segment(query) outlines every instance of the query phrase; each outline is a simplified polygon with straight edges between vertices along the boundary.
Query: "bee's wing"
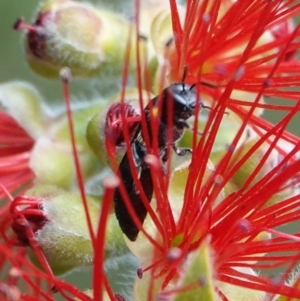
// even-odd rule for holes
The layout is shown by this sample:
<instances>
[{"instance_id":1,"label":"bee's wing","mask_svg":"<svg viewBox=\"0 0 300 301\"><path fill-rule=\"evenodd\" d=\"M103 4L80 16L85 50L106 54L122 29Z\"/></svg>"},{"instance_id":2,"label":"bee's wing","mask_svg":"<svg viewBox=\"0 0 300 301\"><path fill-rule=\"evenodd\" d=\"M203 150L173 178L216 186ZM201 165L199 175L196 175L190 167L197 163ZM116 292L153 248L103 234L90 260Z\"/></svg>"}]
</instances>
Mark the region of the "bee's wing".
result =
<instances>
[{"instance_id":1,"label":"bee's wing","mask_svg":"<svg viewBox=\"0 0 300 301\"><path fill-rule=\"evenodd\" d=\"M143 163L143 159L146 154L146 148L142 142L140 142L141 135L140 130L135 134L131 145L131 149L127 150L119 166L118 174L129 198L129 200L135 212L141 223L143 223L147 213L147 211L142 200L143 194L149 203L151 201L153 193L153 184L149 167ZM139 230L132 218L123 199L122 194L119 188L117 188L114 195L115 211L116 216L119 222L119 224L123 232L130 240L135 241L139 232ZM143 192L139 191L135 183L132 170L130 166L130 160L128 156L132 156L137 170L138 176Z\"/></svg>"}]
</instances>

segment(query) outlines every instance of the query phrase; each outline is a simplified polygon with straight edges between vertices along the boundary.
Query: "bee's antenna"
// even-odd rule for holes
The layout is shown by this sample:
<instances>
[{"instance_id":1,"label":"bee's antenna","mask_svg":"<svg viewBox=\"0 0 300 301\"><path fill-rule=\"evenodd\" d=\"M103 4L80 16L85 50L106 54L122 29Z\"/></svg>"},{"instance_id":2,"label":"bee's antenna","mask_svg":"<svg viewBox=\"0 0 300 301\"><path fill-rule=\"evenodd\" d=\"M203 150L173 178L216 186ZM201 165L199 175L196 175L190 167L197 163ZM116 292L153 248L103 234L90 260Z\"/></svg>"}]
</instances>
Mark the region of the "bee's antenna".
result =
<instances>
[{"instance_id":1,"label":"bee's antenna","mask_svg":"<svg viewBox=\"0 0 300 301\"><path fill-rule=\"evenodd\" d=\"M189 91L190 91L198 84L195 83L191 85Z\"/></svg>"},{"instance_id":2,"label":"bee's antenna","mask_svg":"<svg viewBox=\"0 0 300 301\"><path fill-rule=\"evenodd\" d=\"M170 47L174 40L173 37L171 38L167 41L165 45L167 49L169 47Z\"/></svg>"},{"instance_id":3,"label":"bee's antenna","mask_svg":"<svg viewBox=\"0 0 300 301\"><path fill-rule=\"evenodd\" d=\"M217 89L217 86L208 82L202 81L199 83L202 85L213 89ZM198 83L194 83L193 86L192 84L189 90L190 92L197 84Z\"/></svg>"},{"instance_id":4,"label":"bee's antenna","mask_svg":"<svg viewBox=\"0 0 300 301\"><path fill-rule=\"evenodd\" d=\"M212 107L201 104L201 108L212 110Z\"/></svg>"},{"instance_id":5,"label":"bee's antenna","mask_svg":"<svg viewBox=\"0 0 300 301\"><path fill-rule=\"evenodd\" d=\"M201 108L205 109L212 110L213 108L209 106L207 106L201 103ZM228 116L229 114L229 112L225 111L224 114Z\"/></svg>"},{"instance_id":6,"label":"bee's antenna","mask_svg":"<svg viewBox=\"0 0 300 301\"><path fill-rule=\"evenodd\" d=\"M207 87L215 89L217 89L217 86L211 83L203 81L201 81L200 84Z\"/></svg>"},{"instance_id":7,"label":"bee's antenna","mask_svg":"<svg viewBox=\"0 0 300 301\"><path fill-rule=\"evenodd\" d=\"M183 75L182 80L183 90L185 90L185 81L187 74L188 70L188 66L186 65L184 65Z\"/></svg>"},{"instance_id":8,"label":"bee's antenna","mask_svg":"<svg viewBox=\"0 0 300 301\"><path fill-rule=\"evenodd\" d=\"M188 70L188 66L186 65L184 65L184 67L182 81L184 84L187 74Z\"/></svg>"}]
</instances>

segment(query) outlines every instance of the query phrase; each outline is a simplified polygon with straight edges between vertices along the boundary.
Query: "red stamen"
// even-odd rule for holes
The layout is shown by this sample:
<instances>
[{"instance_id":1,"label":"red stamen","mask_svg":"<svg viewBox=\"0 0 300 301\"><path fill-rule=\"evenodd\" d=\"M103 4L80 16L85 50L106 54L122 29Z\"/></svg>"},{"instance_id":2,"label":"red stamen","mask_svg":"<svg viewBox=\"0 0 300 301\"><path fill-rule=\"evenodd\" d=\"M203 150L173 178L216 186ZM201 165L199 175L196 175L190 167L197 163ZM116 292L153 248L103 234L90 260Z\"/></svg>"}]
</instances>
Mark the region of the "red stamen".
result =
<instances>
[{"instance_id":1,"label":"red stamen","mask_svg":"<svg viewBox=\"0 0 300 301\"><path fill-rule=\"evenodd\" d=\"M39 28L37 26L33 25L26 24L23 20L23 18L18 18L20 19L17 19L13 26L13 29L16 30L22 29L36 33L38 33Z\"/></svg>"},{"instance_id":2,"label":"red stamen","mask_svg":"<svg viewBox=\"0 0 300 301\"><path fill-rule=\"evenodd\" d=\"M109 177L104 180L104 187L105 189L102 203L102 207L99 221L98 226L96 241L94 252L95 252L94 265L93 285L94 289L94 301L103 301L103 288L105 287L111 300L114 300L114 295L108 283L103 269L104 265L105 239L106 228L107 222L108 217L111 211L114 190L119 184L119 179L115 177Z\"/></svg>"},{"instance_id":3,"label":"red stamen","mask_svg":"<svg viewBox=\"0 0 300 301\"><path fill-rule=\"evenodd\" d=\"M95 236L92 225L90 214L88 208L88 203L85 191L83 175L82 175L76 143L73 120L72 115L71 105L69 89L69 83L72 77L69 68L65 68L61 70L60 75L62 80L63 86L63 92L66 108L67 114L70 133L71 138L71 142L74 159L74 161L76 172L78 184L82 200L86 216L89 231L92 243L95 249Z\"/></svg>"}]
</instances>

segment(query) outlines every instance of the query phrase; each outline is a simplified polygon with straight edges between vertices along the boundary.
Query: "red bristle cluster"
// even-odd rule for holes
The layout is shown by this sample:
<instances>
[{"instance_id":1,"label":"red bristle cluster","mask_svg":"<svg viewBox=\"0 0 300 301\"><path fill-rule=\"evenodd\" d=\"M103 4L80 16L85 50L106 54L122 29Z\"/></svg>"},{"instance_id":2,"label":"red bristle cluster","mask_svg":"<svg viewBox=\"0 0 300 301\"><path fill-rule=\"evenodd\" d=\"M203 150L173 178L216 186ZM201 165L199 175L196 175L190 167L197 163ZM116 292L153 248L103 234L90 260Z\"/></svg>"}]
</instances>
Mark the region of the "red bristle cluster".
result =
<instances>
[{"instance_id":1,"label":"red bristle cluster","mask_svg":"<svg viewBox=\"0 0 300 301\"><path fill-rule=\"evenodd\" d=\"M197 92L209 95L213 100L206 126L200 138L194 132L193 149L187 182L182 197L182 208L179 217L174 216L168 193L171 171L171 163L167 161L167 169L162 168L158 141L152 141L148 131L141 90L145 81L150 91L149 75L142 64L140 38L136 41L137 80L141 113L137 114L124 100L125 90L128 81L130 47L128 47L124 60L121 102L110 107L105 124L106 147L112 163L112 168L118 178L112 177L105 181L102 207L97 230L93 229L76 144L68 84L69 80L63 77L63 92L66 105L79 190L81 194L92 243L95 252L93 275L93 299L68 283L54 277L40 248L34 241L34 233L47 218L43 213L39 200L21 197L11 200L12 204L4 208L8 215L2 223L2 236L11 242L6 233L9 222L22 244L30 245L45 269L46 274L30 264L23 252L1 244L0 251L9 263L10 271L15 268L20 275L5 274L7 289L14 289L20 278L29 288L29 292L20 293L22 300L54 300L53 294L47 295L41 287L41 283L50 283L68 301L75 296L81 300L102 301L104 288L111 300L124 300L122 296L113 292L103 268L105 251L107 221L112 209L115 189L119 189L129 213L140 231L152 245L150 264L138 270L138 278L142 279L145 273L151 273L147 300L155 299L152 290L157 279L162 278L161 299L168 295L173 296L202 285L201 281L168 290L168 284L177 280L183 263L192 251L199 249L204 241L208 239L213 252L213 267L216 280L233 285L266 292L272 297L278 293L290 298L300 298L300 290L285 284L285 280L300 258L300 233L288 234L281 231L279 227L299 220L299 194L288 197L279 203L266 206L269 200L284 190L298 185L300 165L298 158L300 149L299 138L285 131L288 125L300 110L300 93L289 88L299 85L299 63L296 59L295 52L299 45L300 25L294 29L287 28L285 21L300 12L300 5L291 0L285 1L246 0L233 2L229 1L187 1L185 22L181 23L176 1L170 0L170 5L175 46L168 51L163 63L165 68L162 77L167 76L173 82L180 80L187 65L188 69L184 84L212 83L212 87L196 85ZM5 145L1 157L0 185L11 191L17 190L35 177L28 167L29 153L35 143L15 121L6 114L0 112L1 147ZM157 230L157 236L152 238L149 231L138 218L124 185L120 180L114 149L120 142L127 153L133 184ZM150 205L140 180L140 174L132 154L132 132L135 122L139 122L148 152L143 162L149 167L153 184L153 191L157 206L153 209ZM234 139L229 144L211 176L204 180L217 135L222 125L223 118L228 110L240 118L240 127ZM241 187L216 204L216 199L233 177L263 144L267 144L268 148L257 166ZM242 158L232 161L248 125L257 134L258 140ZM281 121L274 125L255 115L256 108L287 112ZM272 169L258 180L253 182L270 158L273 151L277 151L279 158ZM252 103L231 97L234 90L239 90L256 93L256 98ZM279 96L283 97L287 104L281 105L260 102L261 97ZM155 111L149 114L152 133L158 133L160 117ZM265 30L270 30L276 38L271 42L256 46ZM285 267L282 276L277 279L268 278L266 273L278 267ZM242 272L241 267L261 270L263 275L259 277ZM139 0L135 1L137 29L139 29ZM222 18L218 18L222 5L227 9ZM291 144L290 152L283 148L281 142ZM172 129L168 128L166 138L171 141ZM262 233L270 234L269 238L256 239ZM226 300L222 292L215 288L221 299ZM183 237L175 247L173 243L179 236ZM25 27L20 20L15 27ZM237 55L233 50L244 47ZM6 261L0 261L2 270ZM171 257L173 248L178 252Z\"/></svg>"},{"instance_id":2,"label":"red bristle cluster","mask_svg":"<svg viewBox=\"0 0 300 301\"><path fill-rule=\"evenodd\" d=\"M17 191L19 192L25 189L26 185L30 184L34 177L33 173L30 169L28 165L30 154L34 144L34 141L18 123L13 118L3 111L0 110L0 167L0 183L10 191ZM0 195L0 200L3 195L1 190Z\"/></svg>"}]
</instances>

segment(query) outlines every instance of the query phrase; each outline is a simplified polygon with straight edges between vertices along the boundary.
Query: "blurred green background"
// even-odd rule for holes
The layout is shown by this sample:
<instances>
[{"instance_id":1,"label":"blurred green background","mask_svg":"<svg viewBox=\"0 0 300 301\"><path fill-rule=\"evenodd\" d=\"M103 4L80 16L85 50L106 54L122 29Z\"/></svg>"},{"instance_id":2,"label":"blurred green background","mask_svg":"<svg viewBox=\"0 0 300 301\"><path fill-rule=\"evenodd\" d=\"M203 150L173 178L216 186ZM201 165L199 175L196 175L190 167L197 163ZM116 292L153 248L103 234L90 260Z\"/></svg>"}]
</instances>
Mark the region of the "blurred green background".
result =
<instances>
[{"instance_id":1,"label":"blurred green background","mask_svg":"<svg viewBox=\"0 0 300 301\"><path fill-rule=\"evenodd\" d=\"M0 18L1 22L0 29L0 81L2 82L19 79L31 82L37 86L45 97L58 97L61 89L58 82L43 79L33 73L28 67L23 55L23 49L21 41L21 37L22 33L13 31L12 27L16 19L21 16L27 21L31 21L34 12L35 12L39 2L30 0L26 1L14 0L6 1L8 0L0 0Z\"/></svg>"},{"instance_id":2,"label":"blurred green background","mask_svg":"<svg viewBox=\"0 0 300 301\"><path fill-rule=\"evenodd\" d=\"M27 0L0 0L0 76L0 82L4 82L18 79L28 81L34 84L48 101L62 102L62 92L60 80L48 80L35 75L29 68L24 58L21 40L22 33L13 31L12 27L16 19L22 15L25 21L30 22L38 6L39 1ZM79 93L81 98L92 98L97 92L101 93L101 86L99 87L97 80L80 80L71 84L71 92L75 94ZM80 275L80 281L78 285L82 290L90 287L89 280L90 271L86 270L83 274L81 272L72 274L72 278L78 280ZM300 136L300 116L296 116L290 124L288 129L294 133ZM268 112L264 116L275 123L283 117L286 113ZM106 0L105 6L113 6L114 2ZM283 103L279 99L277 103ZM123 6L126 2L121 1ZM87 81L90 84L86 85Z\"/></svg>"}]
</instances>

